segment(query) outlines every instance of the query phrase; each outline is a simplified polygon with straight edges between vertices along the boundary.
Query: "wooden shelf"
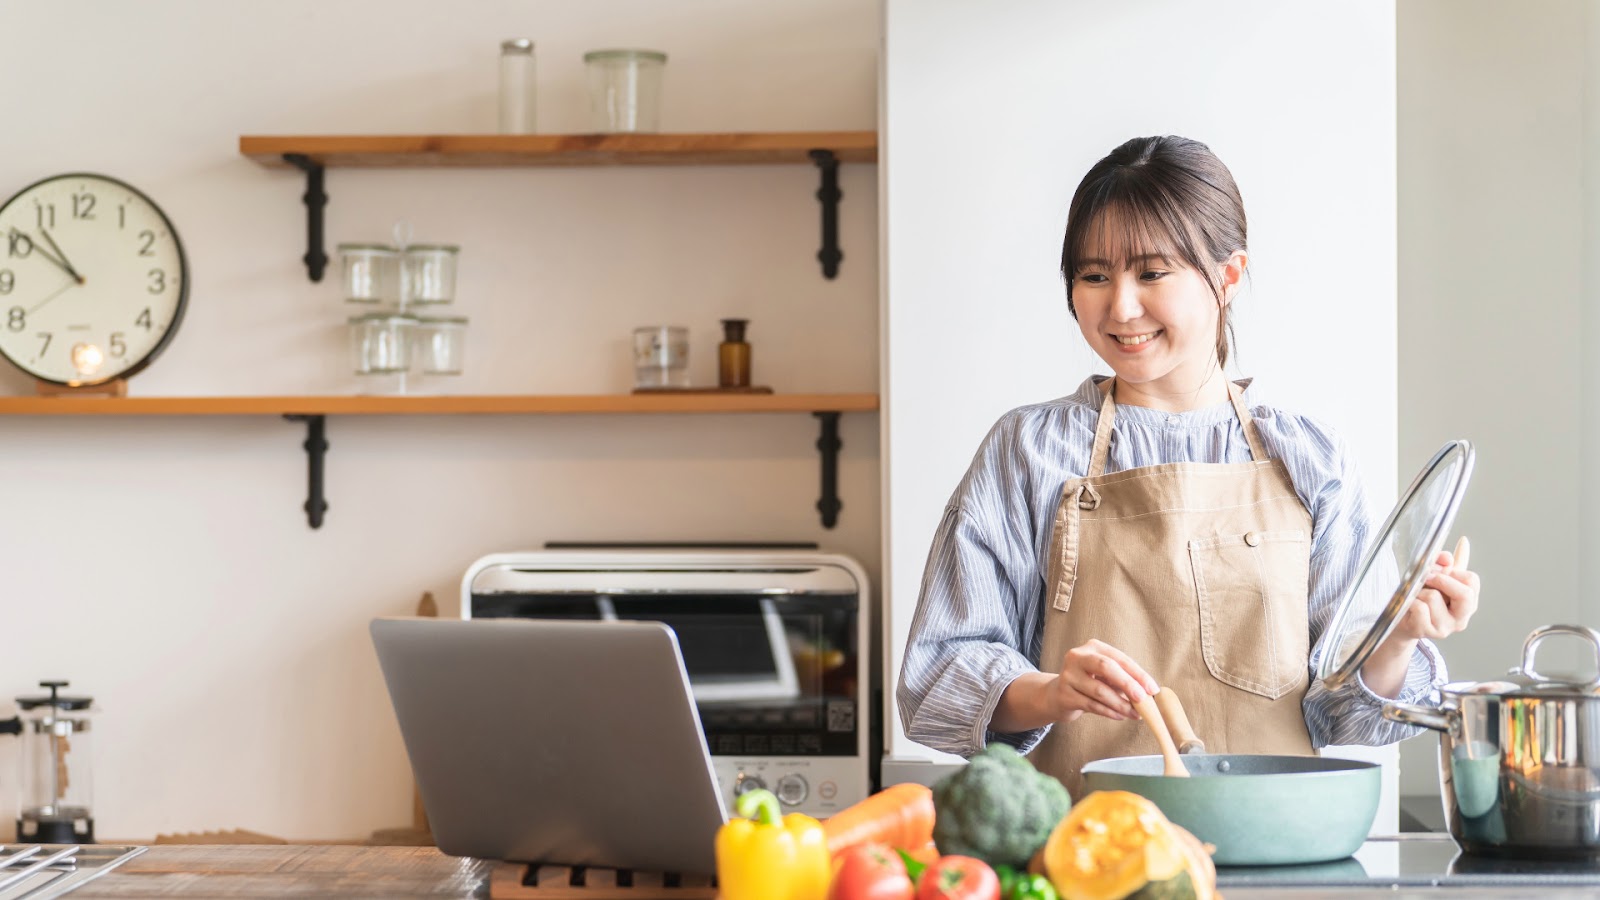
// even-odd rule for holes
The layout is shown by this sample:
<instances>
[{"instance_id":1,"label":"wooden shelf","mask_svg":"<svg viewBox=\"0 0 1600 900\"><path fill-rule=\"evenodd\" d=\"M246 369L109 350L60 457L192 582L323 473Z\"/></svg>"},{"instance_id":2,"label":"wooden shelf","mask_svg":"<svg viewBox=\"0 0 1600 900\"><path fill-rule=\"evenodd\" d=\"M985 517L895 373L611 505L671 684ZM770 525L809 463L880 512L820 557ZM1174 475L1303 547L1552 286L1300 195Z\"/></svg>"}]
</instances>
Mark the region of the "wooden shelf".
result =
<instances>
[{"instance_id":1,"label":"wooden shelf","mask_svg":"<svg viewBox=\"0 0 1600 900\"><path fill-rule=\"evenodd\" d=\"M125 397L0 397L0 415L51 416L74 415L144 415L148 416L237 415L467 415L694 413L865 412L879 409L879 395L870 393L841 394L456 395L354 396Z\"/></svg>"},{"instance_id":2,"label":"wooden shelf","mask_svg":"<svg viewBox=\"0 0 1600 900\"><path fill-rule=\"evenodd\" d=\"M684 414L810 413L820 421L820 436L815 444L820 456L820 496L816 506L825 528L834 528L842 505L837 493L838 419L844 412L869 412L879 409L879 395L872 393L754 394L746 393L655 393L607 395L262 396L206 397L18 396L0 397L0 416L229 416L274 415L305 424L308 485L304 508L310 528L320 528L328 508L324 490L324 464L327 451L326 418L332 415L365 415Z\"/></svg>"},{"instance_id":3,"label":"wooden shelf","mask_svg":"<svg viewBox=\"0 0 1600 900\"><path fill-rule=\"evenodd\" d=\"M297 155L323 167L491 167L656 165L798 164L812 162L810 150L828 150L841 162L877 162L877 133L872 131L841 132L518 135L241 136L240 153L268 167L290 167L286 155Z\"/></svg>"},{"instance_id":4,"label":"wooden shelf","mask_svg":"<svg viewBox=\"0 0 1600 900\"><path fill-rule=\"evenodd\" d=\"M819 132L535 135L352 135L242 136L239 140L240 153L270 168L296 168L305 174L308 248L303 258L311 281L321 282L328 260L323 242L326 168L463 167L550 167L571 166L813 164L820 172L820 187L814 194L821 207L821 247L816 255L825 278L835 279L842 256L837 238L838 166L841 162L877 162L877 134L873 131Z\"/></svg>"}]
</instances>

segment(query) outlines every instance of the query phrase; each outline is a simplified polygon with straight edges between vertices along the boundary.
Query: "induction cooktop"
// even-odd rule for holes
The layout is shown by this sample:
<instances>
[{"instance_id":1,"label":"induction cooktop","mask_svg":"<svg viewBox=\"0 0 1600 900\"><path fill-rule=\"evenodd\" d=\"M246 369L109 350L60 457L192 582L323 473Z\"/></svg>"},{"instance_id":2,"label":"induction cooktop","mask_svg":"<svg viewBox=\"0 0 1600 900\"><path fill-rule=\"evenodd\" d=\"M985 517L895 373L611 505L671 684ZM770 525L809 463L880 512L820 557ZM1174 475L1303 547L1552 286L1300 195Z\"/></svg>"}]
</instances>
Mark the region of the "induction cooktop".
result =
<instances>
[{"instance_id":1,"label":"induction cooktop","mask_svg":"<svg viewBox=\"0 0 1600 900\"><path fill-rule=\"evenodd\" d=\"M1328 863L1298 866L1218 867L1218 887L1263 888L1366 886L1422 887L1433 886L1481 887L1492 886L1600 886L1600 861L1580 862L1504 859L1464 854L1446 834L1408 834L1395 837L1369 839L1352 857Z\"/></svg>"}]
</instances>

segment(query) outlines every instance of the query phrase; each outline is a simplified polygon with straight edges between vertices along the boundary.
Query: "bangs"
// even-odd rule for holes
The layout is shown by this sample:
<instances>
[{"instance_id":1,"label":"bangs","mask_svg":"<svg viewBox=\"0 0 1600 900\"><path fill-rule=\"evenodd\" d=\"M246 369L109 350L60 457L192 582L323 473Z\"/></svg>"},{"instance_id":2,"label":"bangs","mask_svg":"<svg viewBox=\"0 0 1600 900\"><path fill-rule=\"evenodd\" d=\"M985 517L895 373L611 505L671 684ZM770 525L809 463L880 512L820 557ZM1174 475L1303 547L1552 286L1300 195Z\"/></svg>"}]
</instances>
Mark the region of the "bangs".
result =
<instances>
[{"instance_id":1,"label":"bangs","mask_svg":"<svg viewBox=\"0 0 1600 900\"><path fill-rule=\"evenodd\" d=\"M1115 179L1109 179L1094 196L1086 198L1082 209L1072 211L1072 225L1066 234L1062 273L1069 282L1091 266L1127 270L1152 259L1163 261L1169 266L1186 265L1200 272L1208 282L1212 280L1199 249L1199 236L1191 232L1184 220L1160 193L1131 190L1115 192Z\"/></svg>"}]
</instances>

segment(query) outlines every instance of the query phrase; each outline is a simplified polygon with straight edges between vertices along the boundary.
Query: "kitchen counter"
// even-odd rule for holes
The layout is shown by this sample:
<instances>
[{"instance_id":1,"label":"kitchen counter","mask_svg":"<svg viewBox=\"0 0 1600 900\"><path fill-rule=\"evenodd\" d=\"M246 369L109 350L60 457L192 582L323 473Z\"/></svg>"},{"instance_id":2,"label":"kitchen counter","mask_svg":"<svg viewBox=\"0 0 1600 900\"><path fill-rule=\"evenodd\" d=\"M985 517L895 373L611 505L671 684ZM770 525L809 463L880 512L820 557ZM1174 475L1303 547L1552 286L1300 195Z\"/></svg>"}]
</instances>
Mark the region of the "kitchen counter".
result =
<instances>
[{"instance_id":1,"label":"kitchen counter","mask_svg":"<svg viewBox=\"0 0 1600 900\"><path fill-rule=\"evenodd\" d=\"M145 853L69 894L69 898L154 897L214 897L243 898L297 896L348 896L398 898L487 898L491 862L445 856L435 848L337 845L155 845Z\"/></svg>"},{"instance_id":2,"label":"kitchen counter","mask_svg":"<svg viewBox=\"0 0 1600 900\"><path fill-rule=\"evenodd\" d=\"M354 896L408 898L487 898L492 862L446 856L433 848L330 845L159 845L71 894L71 898L180 896L202 897ZM1399 900L1445 895L1462 900L1493 897L1511 900L1575 900L1600 894L1600 869L1535 863L1498 864L1459 859L1447 835L1406 836L1396 839L1369 841L1356 857L1326 866L1219 870L1219 883L1228 900L1347 900L1358 897L1382 897Z\"/></svg>"}]
</instances>

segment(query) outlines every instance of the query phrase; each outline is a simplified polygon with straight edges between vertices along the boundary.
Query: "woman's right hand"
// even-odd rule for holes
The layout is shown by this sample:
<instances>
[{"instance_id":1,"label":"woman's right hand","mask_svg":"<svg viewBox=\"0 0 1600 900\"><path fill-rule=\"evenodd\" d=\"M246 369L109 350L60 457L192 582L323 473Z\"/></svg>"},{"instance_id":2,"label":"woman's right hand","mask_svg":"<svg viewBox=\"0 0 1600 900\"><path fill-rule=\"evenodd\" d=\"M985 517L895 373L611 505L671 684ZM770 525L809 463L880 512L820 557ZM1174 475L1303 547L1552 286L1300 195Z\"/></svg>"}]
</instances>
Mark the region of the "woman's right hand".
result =
<instances>
[{"instance_id":1,"label":"woman's right hand","mask_svg":"<svg viewBox=\"0 0 1600 900\"><path fill-rule=\"evenodd\" d=\"M1052 701L1059 721L1071 722L1087 711L1114 720L1138 719L1132 704L1159 691L1159 685L1138 663L1117 648L1098 640L1091 640L1066 652L1058 678L1052 684Z\"/></svg>"}]
</instances>

